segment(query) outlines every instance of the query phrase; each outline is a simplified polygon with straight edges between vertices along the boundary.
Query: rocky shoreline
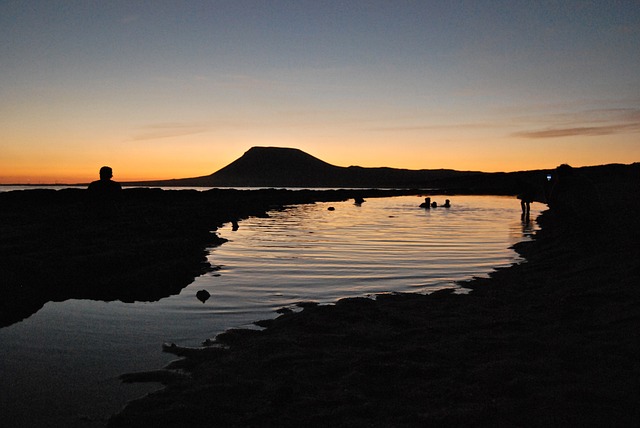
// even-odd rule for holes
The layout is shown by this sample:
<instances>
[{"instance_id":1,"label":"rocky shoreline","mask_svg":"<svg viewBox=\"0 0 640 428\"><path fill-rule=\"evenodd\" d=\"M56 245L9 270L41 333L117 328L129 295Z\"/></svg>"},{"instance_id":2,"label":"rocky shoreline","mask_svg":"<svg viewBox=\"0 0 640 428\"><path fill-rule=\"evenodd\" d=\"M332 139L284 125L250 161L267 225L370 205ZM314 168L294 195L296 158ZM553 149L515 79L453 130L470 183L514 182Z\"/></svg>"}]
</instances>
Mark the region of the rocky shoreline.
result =
<instances>
[{"instance_id":1,"label":"rocky shoreline","mask_svg":"<svg viewBox=\"0 0 640 428\"><path fill-rule=\"evenodd\" d=\"M476 279L462 285L474 291L464 296L445 291L429 295L407 294L380 295L374 300L361 298L345 299L329 306L305 305L303 312L282 314L277 319L260 323L265 330L229 330L196 350L167 345L165 351L184 357L164 370L124 376L124 381L162 381L166 388L132 403L109 421L111 427L174 426L504 426L637 426L640 422L640 335L640 274L639 167L635 165L604 173L595 170L565 178L550 209L538 219L542 227L533 241L515 246L526 262L496 271L489 279Z\"/></svg>"}]
</instances>

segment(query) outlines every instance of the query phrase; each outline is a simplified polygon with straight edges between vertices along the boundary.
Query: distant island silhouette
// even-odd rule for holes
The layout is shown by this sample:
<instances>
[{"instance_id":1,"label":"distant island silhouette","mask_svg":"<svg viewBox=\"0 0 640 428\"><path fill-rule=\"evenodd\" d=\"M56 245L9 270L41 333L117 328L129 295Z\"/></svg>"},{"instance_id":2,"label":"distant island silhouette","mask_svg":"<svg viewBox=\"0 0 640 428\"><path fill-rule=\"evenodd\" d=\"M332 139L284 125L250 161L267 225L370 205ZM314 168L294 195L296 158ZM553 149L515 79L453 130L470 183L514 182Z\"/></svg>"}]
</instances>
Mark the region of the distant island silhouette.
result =
<instances>
[{"instance_id":1,"label":"distant island silhouette","mask_svg":"<svg viewBox=\"0 0 640 428\"><path fill-rule=\"evenodd\" d=\"M210 175L198 177L148 181L122 182L126 186L165 187L297 188L316 189L322 188L421 189L448 194L473 194L518 195L524 186L532 189L534 201L546 202L545 193L548 179L556 172L552 169L547 169L507 172L460 171L449 169L424 169L416 170L385 167L335 166L313 156L299 149L278 147L252 147L236 160ZM580 167L580 170L603 176L619 173L627 167L621 164Z\"/></svg>"},{"instance_id":2,"label":"distant island silhouette","mask_svg":"<svg viewBox=\"0 0 640 428\"><path fill-rule=\"evenodd\" d=\"M400 169L384 167L370 168L355 166L343 167L332 165L298 149L277 147L252 147L241 157L213 174L199 177L165 180L130 182L126 185L220 187L289 187L322 188L347 187L360 188L372 187L383 188L398 187L402 188L415 187L423 187L428 184L455 178L481 174L480 172L458 171L447 169L418 170Z\"/></svg>"},{"instance_id":3,"label":"distant island silhouette","mask_svg":"<svg viewBox=\"0 0 640 428\"><path fill-rule=\"evenodd\" d=\"M529 182L535 187L542 189L542 181L552 170L536 170L506 173L489 173L477 171L461 171L449 169L424 169L416 170L385 167L335 166L313 156L299 149L278 147L252 147L235 161L210 175L198 177L162 180L127 182L121 184L129 186L188 187L236 187L281 188L305 188L309 189L328 188L429 189L449 193L516 195L522 182ZM542 200L541 190L535 199Z\"/></svg>"}]
</instances>

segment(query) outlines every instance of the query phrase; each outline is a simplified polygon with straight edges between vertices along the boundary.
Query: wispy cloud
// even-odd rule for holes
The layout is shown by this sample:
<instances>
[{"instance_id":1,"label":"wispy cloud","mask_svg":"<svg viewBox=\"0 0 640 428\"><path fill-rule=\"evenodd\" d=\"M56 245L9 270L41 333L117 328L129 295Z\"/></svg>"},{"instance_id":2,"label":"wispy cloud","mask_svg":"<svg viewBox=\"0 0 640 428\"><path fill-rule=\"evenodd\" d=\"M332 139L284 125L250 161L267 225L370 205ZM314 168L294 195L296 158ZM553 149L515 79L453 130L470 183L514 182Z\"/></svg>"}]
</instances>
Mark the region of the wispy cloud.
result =
<instances>
[{"instance_id":1,"label":"wispy cloud","mask_svg":"<svg viewBox=\"0 0 640 428\"><path fill-rule=\"evenodd\" d=\"M512 136L535 139L542 138L551 138L577 136L598 136L616 134L626 132L636 132L640 131L640 123L635 123L633 124L624 124L600 126L584 127L559 128L542 130L518 132L512 134Z\"/></svg>"},{"instance_id":2,"label":"wispy cloud","mask_svg":"<svg viewBox=\"0 0 640 428\"><path fill-rule=\"evenodd\" d=\"M379 126L370 128L371 131L389 132L416 131L443 130L470 129L482 129L497 128L501 126L489 122L484 123L458 123L442 125L419 125Z\"/></svg>"},{"instance_id":3,"label":"wispy cloud","mask_svg":"<svg viewBox=\"0 0 640 428\"><path fill-rule=\"evenodd\" d=\"M542 129L538 129L514 132L511 136L534 139L580 136L599 136L633 132L640 132L640 109L632 108L611 108L605 109L590 110L578 113L564 114L557 115L565 118L564 123Z\"/></svg>"},{"instance_id":4,"label":"wispy cloud","mask_svg":"<svg viewBox=\"0 0 640 428\"><path fill-rule=\"evenodd\" d=\"M151 140L184 136L206 132L209 128L203 124L195 123L161 123L159 124L153 124L140 128L138 132L132 136L132 140L137 141Z\"/></svg>"}]
</instances>

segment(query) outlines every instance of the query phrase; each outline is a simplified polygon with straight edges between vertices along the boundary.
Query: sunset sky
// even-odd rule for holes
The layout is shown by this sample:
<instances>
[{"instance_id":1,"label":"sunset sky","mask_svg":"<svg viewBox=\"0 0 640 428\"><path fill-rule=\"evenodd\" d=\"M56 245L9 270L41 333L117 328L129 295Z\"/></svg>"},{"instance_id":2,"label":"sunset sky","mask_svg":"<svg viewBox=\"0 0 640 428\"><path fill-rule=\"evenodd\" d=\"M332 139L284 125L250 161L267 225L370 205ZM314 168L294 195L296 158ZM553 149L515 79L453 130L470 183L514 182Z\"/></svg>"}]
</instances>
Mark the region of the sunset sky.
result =
<instances>
[{"instance_id":1,"label":"sunset sky","mask_svg":"<svg viewBox=\"0 0 640 428\"><path fill-rule=\"evenodd\" d=\"M252 146L296 147L334 165L384 166L415 169L448 168L463 170L500 171L552 168L564 162L574 166L640 162L640 1L451 1L238 1L6 1L0 1L0 183L73 183L94 180L101 165L111 165L118 181L206 176L238 158Z\"/></svg>"}]
</instances>

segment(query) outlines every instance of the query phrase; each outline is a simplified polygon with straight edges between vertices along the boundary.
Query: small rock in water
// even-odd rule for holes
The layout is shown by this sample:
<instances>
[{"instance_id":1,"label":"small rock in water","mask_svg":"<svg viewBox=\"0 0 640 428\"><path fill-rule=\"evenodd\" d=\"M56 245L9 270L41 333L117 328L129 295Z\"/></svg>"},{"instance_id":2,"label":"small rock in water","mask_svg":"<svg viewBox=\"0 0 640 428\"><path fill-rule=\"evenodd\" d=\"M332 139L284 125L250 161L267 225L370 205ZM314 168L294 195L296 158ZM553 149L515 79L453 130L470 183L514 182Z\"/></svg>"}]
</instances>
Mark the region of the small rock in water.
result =
<instances>
[{"instance_id":1,"label":"small rock in water","mask_svg":"<svg viewBox=\"0 0 640 428\"><path fill-rule=\"evenodd\" d=\"M329 211L334 211L335 209L335 208L331 206L329 207L328 208Z\"/></svg>"},{"instance_id":2,"label":"small rock in water","mask_svg":"<svg viewBox=\"0 0 640 428\"><path fill-rule=\"evenodd\" d=\"M204 303L209 299L210 295L210 293L205 290L200 290L196 293L196 297L203 303Z\"/></svg>"}]
</instances>

